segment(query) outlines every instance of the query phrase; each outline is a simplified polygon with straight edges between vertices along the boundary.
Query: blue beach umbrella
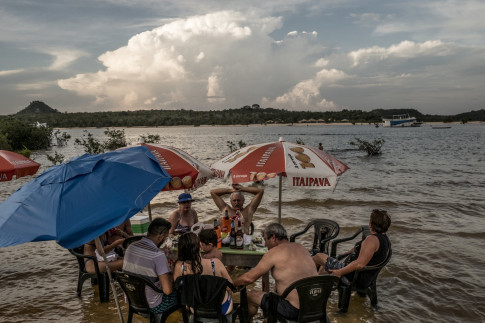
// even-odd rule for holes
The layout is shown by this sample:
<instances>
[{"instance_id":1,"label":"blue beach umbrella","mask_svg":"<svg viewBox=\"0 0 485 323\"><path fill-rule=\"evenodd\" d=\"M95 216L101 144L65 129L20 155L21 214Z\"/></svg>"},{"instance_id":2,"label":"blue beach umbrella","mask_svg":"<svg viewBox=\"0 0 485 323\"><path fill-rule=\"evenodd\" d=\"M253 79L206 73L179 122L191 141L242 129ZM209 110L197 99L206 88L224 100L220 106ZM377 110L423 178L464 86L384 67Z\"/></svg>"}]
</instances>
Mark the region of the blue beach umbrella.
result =
<instances>
[{"instance_id":1,"label":"blue beach umbrella","mask_svg":"<svg viewBox=\"0 0 485 323\"><path fill-rule=\"evenodd\" d=\"M165 186L171 179L170 175L163 169L148 148L140 146L98 155L85 154L66 163L52 167L36 178L26 184L0 204L0 247L11 246L27 242L53 240L65 248L74 248L95 239L101 245L98 237L107 230L118 225L143 209ZM121 322L123 319L108 265L107 269Z\"/></svg>"},{"instance_id":2,"label":"blue beach umbrella","mask_svg":"<svg viewBox=\"0 0 485 323\"><path fill-rule=\"evenodd\" d=\"M0 247L11 246L27 242L53 240L65 248L74 248L94 239L109 229L118 225L143 209L163 188L172 179L146 147L139 146L97 155L86 154L61 165L51 167L35 179L26 184L0 204Z\"/></svg>"}]
</instances>

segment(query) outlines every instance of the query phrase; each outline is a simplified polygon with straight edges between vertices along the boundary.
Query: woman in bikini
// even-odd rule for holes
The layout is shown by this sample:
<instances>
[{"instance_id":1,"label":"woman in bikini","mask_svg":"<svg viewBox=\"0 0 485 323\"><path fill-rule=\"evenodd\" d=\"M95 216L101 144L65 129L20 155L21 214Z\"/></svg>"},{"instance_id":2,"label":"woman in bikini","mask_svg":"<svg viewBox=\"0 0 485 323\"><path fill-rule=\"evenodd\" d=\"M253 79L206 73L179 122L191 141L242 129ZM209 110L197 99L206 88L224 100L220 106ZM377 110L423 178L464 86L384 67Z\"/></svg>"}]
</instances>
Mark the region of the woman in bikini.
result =
<instances>
[{"instance_id":1,"label":"woman in bikini","mask_svg":"<svg viewBox=\"0 0 485 323\"><path fill-rule=\"evenodd\" d=\"M231 278L223 264L218 258L206 259L202 259L200 252L200 241L197 235L193 231L180 236L178 243L178 259L174 266L174 280L183 275L199 274L206 275L212 275L222 277L226 279L232 283ZM233 307L232 296L231 291L228 289L221 305L223 315L231 312Z\"/></svg>"},{"instance_id":2,"label":"woman in bikini","mask_svg":"<svg viewBox=\"0 0 485 323\"><path fill-rule=\"evenodd\" d=\"M182 234L189 231L194 224L198 222L197 212L191 207L193 199L189 193L183 193L179 195L178 200L179 208L171 213L168 220L172 226L169 233L171 235Z\"/></svg>"},{"instance_id":3,"label":"woman in bikini","mask_svg":"<svg viewBox=\"0 0 485 323\"><path fill-rule=\"evenodd\" d=\"M108 242L108 233L106 232L99 237L101 242L103 246L104 251L108 259L111 271L121 270L123 265L123 258L117 257L113 250L117 247L121 247L124 240L124 238L115 240L111 243ZM98 265L101 272L106 272L106 263L102 260L101 255L101 250L97 250L95 240L93 240L88 243L84 244L84 254L89 256L93 256L97 257L98 261ZM88 258L84 258L86 271L89 273L96 273L93 259Z\"/></svg>"}]
</instances>

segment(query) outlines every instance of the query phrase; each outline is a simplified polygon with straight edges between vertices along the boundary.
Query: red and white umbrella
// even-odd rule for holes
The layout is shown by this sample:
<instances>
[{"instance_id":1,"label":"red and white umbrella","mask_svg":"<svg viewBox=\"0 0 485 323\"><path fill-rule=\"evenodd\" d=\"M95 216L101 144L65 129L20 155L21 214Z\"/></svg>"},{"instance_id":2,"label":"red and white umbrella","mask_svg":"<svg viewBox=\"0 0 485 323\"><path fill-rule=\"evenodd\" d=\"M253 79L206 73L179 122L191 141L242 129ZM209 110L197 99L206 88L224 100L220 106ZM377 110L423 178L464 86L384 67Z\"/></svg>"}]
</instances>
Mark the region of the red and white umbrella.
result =
<instances>
[{"instance_id":1,"label":"red and white umbrella","mask_svg":"<svg viewBox=\"0 0 485 323\"><path fill-rule=\"evenodd\" d=\"M30 175L34 175L40 167L40 164L22 155L9 151L4 150L0 150L0 181L11 181L14 175L18 178Z\"/></svg>"},{"instance_id":2,"label":"red and white umbrella","mask_svg":"<svg viewBox=\"0 0 485 323\"><path fill-rule=\"evenodd\" d=\"M279 176L279 208L278 213L280 223L281 221L281 196L282 176L288 177L291 187L314 189L334 189L337 184L339 176L349 169L347 165L323 151L316 148L298 144L286 142L281 138L278 142L265 143L248 146L240 149L232 153L211 165L211 168L217 177L222 178L231 178L234 184L238 183L258 181L270 179Z\"/></svg>"},{"instance_id":3,"label":"red and white umbrella","mask_svg":"<svg viewBox=\"0 0 485 323\"><path fill-rule=\"evenodd\" d=\"M174 147L155 144L147 144L143 143L142 145L148 148L156 158L161 165L170 175L172 179L165 187L162 191L179 190L184 190L189 192L194 191L199 187L205 184L210 178L214 177L213 173L210 168L182 150Z\"/></svg>"}]
</instances>

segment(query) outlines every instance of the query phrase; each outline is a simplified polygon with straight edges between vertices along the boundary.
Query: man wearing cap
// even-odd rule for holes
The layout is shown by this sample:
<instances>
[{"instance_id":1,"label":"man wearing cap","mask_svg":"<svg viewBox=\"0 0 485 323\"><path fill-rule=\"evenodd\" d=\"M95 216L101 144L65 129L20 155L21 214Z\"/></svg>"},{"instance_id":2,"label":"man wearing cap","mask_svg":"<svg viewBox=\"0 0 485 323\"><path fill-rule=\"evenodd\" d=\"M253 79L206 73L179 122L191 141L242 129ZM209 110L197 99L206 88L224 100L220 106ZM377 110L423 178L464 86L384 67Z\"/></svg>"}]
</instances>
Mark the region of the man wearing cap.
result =
<instances>
[{"instance_id":1,"label":"man wearing cap","mask_svg":"<svg viewBox=\"0 0 485 323\"><path fill-rule=\"evenodd\" d=\"M198 222L198 218L197 213L191 206L193 200L191 194L187 193L183 193L179 195L178 200L179 208L171 213L168 220L172 224L169 235L182 234L189 231L194 224Z\"/></svg>"},{"instance_id":2,"label":"man wearing cap","mask_svg":"<svg viewBox=\"0 0 485 323\"><path fill-rule=\"evenodd\" d=\"M264 189L256 187L244 187L239 184L233 184L231 188L220 188L211 190L211 195L215 203L221 212L223 217L224 217L226 209L230 218L234 217L237 211L241 212L244 221L244 233L249 234L251 221L262 199L264 193ZM244 207L244 202L245 200L243 192L246 192L254 195L250 203ZM223 200L221 196L225 195L230 193L230 206Z\"/></svg>"}]
</instances>

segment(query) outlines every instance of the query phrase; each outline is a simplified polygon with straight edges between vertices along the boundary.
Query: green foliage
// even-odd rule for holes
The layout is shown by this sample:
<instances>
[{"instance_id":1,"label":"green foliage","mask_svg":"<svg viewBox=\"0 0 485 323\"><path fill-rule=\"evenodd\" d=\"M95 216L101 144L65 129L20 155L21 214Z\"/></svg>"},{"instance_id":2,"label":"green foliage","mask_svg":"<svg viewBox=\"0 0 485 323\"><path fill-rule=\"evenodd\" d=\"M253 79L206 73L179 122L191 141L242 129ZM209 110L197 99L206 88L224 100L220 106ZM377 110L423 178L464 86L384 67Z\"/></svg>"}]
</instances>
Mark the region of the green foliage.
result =
<instances>
[{"instance_id":1,"label":"green foliage","mask_svg":"<svg viewBox=\"0 0 485 323\"><path fill-rule=\"evenodd\" d=\"M32 101L34 102L30 102L29 106L18 112L17 114L44 114L55 113L59 113L57 110L52 108L43 102L41 101Z\"/></svg>"},{"instance_id":2,"label":"green foliage","mask_svg":"<svg viewBox=\"0 0 485 323\"><path fill-rule=\"evenodd\" d=\"M148 135L142 135L140 136L143 141L143 142L148 143L159 143L160 141L160 135L146 134Z\"/></svg>"},{"instance_id":3,"label":"green foliage","mask_svg":"<svg viewBox=\"0 0 485 323\"><path fill-rule=\"evenodd\" d=\"M25 147L31 150L36 150L45 149L51 146L52 136L52 128L48 126L44 127L37 127L31 124L29 124L13 117L0 119L0 134L2 134L4 139L7 138L7 142L11 149L16 151L21 150Z\"/></svg>"},{"instance_id":4,"label":"green foliage","mask_svg":"<svg viewBox=\"0 0 485 323\"><path fill-rule=\"evenodd\" d=\"M61 154L58 154L56 150L54 153L54 156L52 156L48 154L46 154L48 160L52 162L53 165L60 164L64 161L65 156Z\"/></svg>"},{"instance_id":5,"label":"green foliage","mask_svg":"<svg viewBox=\"0 0 485 323\"><path fill-rule=\"evenodd\" d=\"M302 139L301 138L297 138L296 141L297 144L304 145L304 143Z\"/></svg>"},{"instance_id":6,"label":"green foliage","mask_svg":"<svg viewBox=\"0 0 485 323\"><path fill-rule=\"evenodd\" d=\"M343 109L342 111L291 111L287 109L275 109L270 107L262 108L257 104L247 105L234 109L198 111L184 109L178 110L145 110L84 113L60 113L39 101L33 101L29 107L13 116L29 124L36 122L46 123L50 126L58 128L67 127L132 127L145 126L152 127L186 125L236 125L277 123L284 124L297 123L302 120L314 120L318 122L349 122L353 124L362 123L368 124L381 123L383 118L398 114L408 113L424 122L430 122L434 121L441 122L446 118L456 122L466 119L470 121L485 121L485 109L458 114L453 116L431 115L423 114L415 109L406 108L400 109L376 109L369 111Z\"/></svg>"},{"instance_id":7,"label":"green foliage","mask_svg":"<svg viewBox=\"0 0 485 323\"><path fill-rule=\"evenodd\" d=\"M65 146L70 138L71 138L71 135L66 132L64 132L61 134L60 130L56 130L54 133L54 136L56 140L57 144L57 146Z\"/></svg>"},{"instance_id":8,"label":"green foliage","mask_svg":"<svg viewBox=\"0 0 485 323\"><path fill-rule=\"evenodd\" d=\"M27 158L30 158L31 152L30 150L24 147L23 149L17 151L15 152Z\"/></svg>"},{"instance_id":9,"label":"green foliage","mask_svg":"<svg viewBox=\"0 0 485 323\"><path fill-rule=\"evenodd\" d=\"M227 145L231 153L237 150L247 146L247 145L244 141L240 140L238 143L238 146L240 147L236 147L236 144L231 141L227 141Z\"/></svg>"},{"instance_id":10,"label":"green foliage","mask_svg":"<svg viewBox=\"0 0 485 323\"><path fill-rule=\"evenodd\" d=\"M108 136L108 140L104 142L101 142L93 137L93 135L86 130L84 130L83 138L80 139L78 138L75 139L75 144L83 146L86 153L93 154L98 154L103 153L107 150L109 151L128 146L127 145L124 130L120 130L112 129L114 130L107 129L104 133Z\"/></svg>"},{"instance_id":11,"label":"green foliage","mask_svg":"<svg viewBox=\"0 0 485 323\"><path fill-rule=\"evenodd\" d=\"M84 130L83 136L81 139L77 138L75 140L75 144L83 146L86 153L93 154L99 154L104 152L104 150L103 146L100 142L100 141L94 138L93 135L86 130Z\"/></svg>"},{"instance_id":12,"label":"green foliage","mask_svg":"<svg viewBox=\"0 0 485 323\"><path fill-rule=\"evenodd\" d=\"M107 141L103 143L103 148L106 150L110 151L127 146L124 130L120 130L112 129L114 130L107 129L107 130L103 132L108 136L108 140Z\"/></svg>"},{"instance_id":13,"label":"green foliage","mask_svg":"<svg viewBox=\"0 0 485 323\"><path fill-rule=\"evenodd\" d=\"M360 151L366 151L368 156L372 156L381 154L381 148L385 141L384 139L376 139L372 142L370 142L357 138L354 139L358 142L357 143L352 141L348 143L351 145L356 146L357 146Z\"/></svg>"},{"instance_id":14,"label":"green foliage","mask_svg":"<svg viewBox=\"0 0 485 323\"><path fill-rule=\"evenodd\" d=\"M7 135L4 134L0 132L0 150L10 150L12 149L8 141Z\"/></svg>"}]
</instances>

